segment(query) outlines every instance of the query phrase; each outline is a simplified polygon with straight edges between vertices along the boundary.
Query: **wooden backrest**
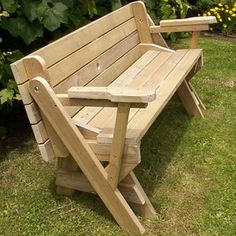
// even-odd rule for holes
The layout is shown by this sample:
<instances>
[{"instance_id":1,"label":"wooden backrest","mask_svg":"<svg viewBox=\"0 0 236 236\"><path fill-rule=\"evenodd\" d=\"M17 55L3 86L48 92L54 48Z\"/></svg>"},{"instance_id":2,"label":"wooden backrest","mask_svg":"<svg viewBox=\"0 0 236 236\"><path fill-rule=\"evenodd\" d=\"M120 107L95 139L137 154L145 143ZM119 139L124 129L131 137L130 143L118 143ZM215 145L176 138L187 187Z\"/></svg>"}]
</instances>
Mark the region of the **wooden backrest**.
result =
<instances>
[{"instance_id":1,"label":"wooden backrest","mask_svg":"<svg viewBox=\"0 0 236 236\"><path fill-rule=\"evenodd\" d=\"M49 135L50 131L40 113L40 111L30 95L28 91L28 81L36 76L42 76L46 78L56 93L66 93L67 89L73 86L107 86L125 70L138 59L141 53L138 46L139 42L146 43L152 43L146 10L143 2L138 1L127 5L81 28L58 40L48 45L11 65L12 70L15 78L32 127L42 155L45 160L51 159L55 154L55 149L53 144L55 135ZM70 116L74 116L81 108L75 107L70 107L66 109ZM29 61L33 55L35 63Z\"/></svg>"}]
</instances>

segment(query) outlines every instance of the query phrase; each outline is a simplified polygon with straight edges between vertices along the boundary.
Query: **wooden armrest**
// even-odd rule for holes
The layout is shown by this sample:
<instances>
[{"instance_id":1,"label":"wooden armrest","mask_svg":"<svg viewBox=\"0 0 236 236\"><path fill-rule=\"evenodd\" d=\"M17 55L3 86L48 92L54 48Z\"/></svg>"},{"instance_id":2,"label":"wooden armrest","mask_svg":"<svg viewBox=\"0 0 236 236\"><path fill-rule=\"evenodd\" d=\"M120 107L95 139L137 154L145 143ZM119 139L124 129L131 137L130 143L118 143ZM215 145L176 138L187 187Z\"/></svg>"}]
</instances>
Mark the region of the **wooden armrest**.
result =
<instances>
[{"instance_id":1,"label":"wooden armrest","mask_svg":"<svg viewBox=\"0 0 236 236\"><path fill-rule=\"evenodd\" d=\"M217 22L215 16L204 16L202 17L192 17L184 19L166 20L164 20L160 21L160 25L161 27L172 26L181 26L186 25L184 26L195 25L206 25L213 24Z\"/></svg>"},{"instance_id":2,"label":"wooden armrest","mask_svg":"<svg viewBox=\"0 0 236 236\"><path fill-rule=\"evenodd\" d=\"M98 100L102 99L109 100L112 102L135 103L145 103L153 101L156 97L155 91L144 91L130 88L114 87L71 87L68 91L68 97L70 98L91 99L98 99Z\"/></svg>"},{"instance_id":3,"label":"wooden armrest","mask_svg":"<svg viewBox=\"0 0 236 236\"><path fill-rule=\"evenodd\" d=\"M215 17L213 16L206 16L202 17L193 17L185 19L166 20L160 21L160 26L150 26L150 32L153 34L157 33L172 32L187 32L202 31L209 30L209 25L217 22Z\"/></svg>"}]
</instances>

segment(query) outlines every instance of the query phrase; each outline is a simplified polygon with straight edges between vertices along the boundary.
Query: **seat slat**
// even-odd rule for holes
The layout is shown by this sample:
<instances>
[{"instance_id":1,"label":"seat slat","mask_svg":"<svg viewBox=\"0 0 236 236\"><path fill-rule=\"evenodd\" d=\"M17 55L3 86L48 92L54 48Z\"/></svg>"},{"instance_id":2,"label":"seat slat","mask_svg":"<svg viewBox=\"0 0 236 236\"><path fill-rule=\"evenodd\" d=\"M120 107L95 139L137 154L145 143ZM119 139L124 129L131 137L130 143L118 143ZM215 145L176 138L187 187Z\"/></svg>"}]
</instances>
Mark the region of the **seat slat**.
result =
<instances>
[{"instance_id":1,"label":"seat slat","mask_svg":"<svg viewBox=\"0 0 236 236\"><path fill-rule=\"evenodd\" d=\"M119 78L123 78L122 79L118 79L113 82L114 86L116 86L117 80L121 81L118 83L125 83L125 79L127 79L133 76L134 76L142 70L143 65L147 64L156 57L159 53L160 52L150 51L149 51L134 63L132 67L130 67L130 69L124 72ZM87 108L84 108L84 109L77 114L79 115L76 115L76 119L78 120L82 119L84 121L83 116L84 118L84 111L82 111L85 109L87 119L86 121L87 123L93 119L94 115L94 112L95 110L97 115L100 112L104 113L105 116L103 116L108 118L113 113L114 114L116 114L116 109L114 108L106 108L102 109L97 108L90 112L90 115L87 112ZM99 120L99 116L96 116L96 121L90 123L90 125L95 127L99 126L99 128L101 124L104 123L104 122L103 118L101 123ZM113 122L111 123L114 127L114 123L115 117L112 118ZM131 112L130 114L130 118L133 113L135 112ZM110 123L111 122L109 119L109 122L107 121L106 123ZM98 123L98 124L96 123L97 121ZM107 113L108 111L108 115Z\"/></svg>"},{"instance_id":2,"label":"seat slat","mask_svg":"<svg viewBox=\"0 0 236 236\"><path fill-rule=\"evenodd\" d=\"M141 89L145 83L153 73L152 71L156 72L155 71L173 54L168 52L149 51L137 61L137 63L132 66L119 77L109 86L120 87L127 87L132 88ZM105 128L106 130L114 128L116 113L109 108L105 108L99 112L102 113L93 118L89 123L91 125L95 127ZM139 109L132 108L130 112L129 121L134 116ZM109 117L109 122L104 123L104 117ZM102 121L103 122L105 126L100 127Z\"/></svg>"},{"instance_id":3,"label":"seat slat","mask_svg":"<svg viewBox=\"0 0 236 236\"><path fill-rule=\"evenodd\" d=\"M49 68L49 75L51 80L51 84L53 87L82 67L110 48L115 44L134 32L136 29L135 20L132 18L126 22L110 31L104 35L90 43L74 53Z\"/></svg>"},{"instance_id":4,"label":"seat slat","mask_svg":"<svg viewBox=\"0 0 236 236\"><path fill-rule=\"evenodd\" d=\"M158 88L156 92L157 96L156 100L150 103L147 108L139 110L135 115L129 122L126 136L127 142L135 143L140 141L144 135L156 118L160 113L170 99L178 87L190 71L192 67L196 64L199 59L201 55L201 50L179 50L184 52L184 56L178 61L176 61L174 69L173 68L164 75L164 72L160 73L166 78L162 82ZM97 137L97 141L100 143L111 143L112 139L112 134L111 130L104 129ZM181 55L183 53L178 50L177 52ZM157 76L159 74L157 71Z\"/></svg>"}]
</instances>

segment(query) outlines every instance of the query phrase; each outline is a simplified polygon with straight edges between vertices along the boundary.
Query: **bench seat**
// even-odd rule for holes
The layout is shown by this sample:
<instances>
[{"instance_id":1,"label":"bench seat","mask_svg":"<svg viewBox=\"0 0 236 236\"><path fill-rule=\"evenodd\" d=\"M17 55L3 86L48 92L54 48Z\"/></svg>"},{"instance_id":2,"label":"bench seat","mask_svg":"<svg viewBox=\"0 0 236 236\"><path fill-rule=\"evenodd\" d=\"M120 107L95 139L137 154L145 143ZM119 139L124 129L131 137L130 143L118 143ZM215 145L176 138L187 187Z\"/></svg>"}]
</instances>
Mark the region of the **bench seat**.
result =
<instances>
[{"instance_id":1,"label":"bench seat","mask_svg":"<svg viewBox=\"0 0 236 236\"><path fill-rule=\"evenodd\" d=\"M129 116L129 119L126 136L126 143L133 144L138 144L154 121L178 88L184 81L188 77L189 73L195 73L202 65L202 49L186 49L171 52L152 50L148 51L141 57L112 83L107 87L125 87L134 88L140 90L147 90L156 89L156 100L148 104L147 108L131 108ZM80 128L85 137L87 136L91 137L91 131L94 132L94 138L96 138L98 143L112 143L116 114L116 108L104 107L84 107L77 115L73 117L73 120Z\"/></svg>"}]
</instances>

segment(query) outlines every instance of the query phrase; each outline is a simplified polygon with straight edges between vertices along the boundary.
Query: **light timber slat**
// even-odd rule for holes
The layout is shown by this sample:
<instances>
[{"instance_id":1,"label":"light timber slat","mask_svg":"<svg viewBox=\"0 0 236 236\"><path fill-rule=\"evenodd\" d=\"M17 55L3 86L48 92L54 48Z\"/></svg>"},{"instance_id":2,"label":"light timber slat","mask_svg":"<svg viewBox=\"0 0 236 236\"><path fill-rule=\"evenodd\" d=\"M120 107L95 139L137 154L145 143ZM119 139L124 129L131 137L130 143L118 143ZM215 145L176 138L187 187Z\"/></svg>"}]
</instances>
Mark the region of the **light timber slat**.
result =
<instances>
[{"instance_id":1,"label":"light timber slat","mask_svg":"<svg viewBox=\"0 0 236 236\"><path fill-rule=\"evenodd\" d=\"M181 85L179 87L177 91L178 94L180 99L185 106L186 109L189 115L192 116L203 118L204 118L204 116L201 110L200 104L199 104L198 100L195 95L192 91L187 81L183 81ZM197 106L192 105L194 104L197 104Z\"/></svg>"},{"instance_id":2,"label":"light timber slat","mask_svg":"<svg viewBox=\"0 0 236 236\"><path fill-rule=\"evenodd\" d=\"M180 62L176 66L175 70L172 70L170 74L166 77L165 82L157 91L157 99L147 107L149 116L145 116L144 113L145 109L138 111L141 113L136 116L138 118L130 120L132 121L128 126L128 130L130 130L132 135L136 141L141 140L141 139L149 128L158 115L167 103L174 93L179 86L190 71L201 55L201 50L189 50L185 55ZM132 134L132 129L135 133L137 134Z\"/></svg>"},{"instance_id":3,"label":"light timber slat","mask_svg":"<svg viewBox=\"0 0 236 236\"><path fill-rule=\"evenodd\" d=\"M126 145L124 146L123 157L122 156L123 163L130 164L136 164L140 163L141 159L140 152L140 143L139 143L135 145ZM95 141L97 140L86 140L86 141L90 147L97 156L100 161L109 161L110 159L111 148L111 144L99 144Z\"/></svg>"},{"instance_id":4,"label":"light timber slat","mask_svg":"<svg viewBox=\"0 0 236 236\"><path fill-rule=\"evenodd\" d=\"M190 25L192 26L185 25L187 26L183 25L185 26L162 26L164 27L158 26L151 26L150 29L151 34L159 33L172 32L183 32L200 31L205 31L209 30L209 26L207 25Z\"/></svg>"},{"instance_id":5,"label":"light timber slat","mask_svg":"<svg viewBox=\"0 0 236 236\"><path fill-rule=\"evenodd\" d=\"M60 186L67 187L81 191L86 192L90 192L96 194L96 192L87 179L82 173L74 172L62 171L62 170L57 172L56 183L56 185ZM121 193L127 201L127 202L132 203L144 205L145 201L143 197L138 190L137 186L133 184L126 184L121 182L119 186L119 191L120 189Z\"/></svg>"},{"instance_id":6,"label":"light timber slat","mask_svg":"<svg viewBox=\"0 0 236 236\"><path fill-rule=\"evenodd\" d=\"M200 17L190 17L185 19L181 19L165 20L161 20L160 22L160 26L174 26L191 25L196 25L207 24L207 25L216 23L216 17L214 16L204 16Z\"/></svg>"},{"instance_id":7,"label":"light timber slat","mask_svg":"<svg viewBox=\"0 0 236 236\"><path fill-rule=\"evenodd\" d=\"M110 84L137 60L138 60L141 55L140 48L137 46L131 50L121 58L115 62L108 68L102 73L93 80L87 84L90 86L106 86Z\"/></svg>"},{"instance_id":8,"label":"light timber slat","mask_svg":"<svg viewBox=\"0 0 236 236\"><path fill-rule=\"evenodd\" d=\"M109 87L72 87L67 91L69 98L76 99L76 98L81 99L87 99L108 100L115 103L147 103L153 101L155 98L155 91L150 89L145 91L143 90L139 90L131 88L119 87L107 86Z\"/></svg>"},{"instance_id":9,"label":"light timber slat","mask_svg":"<svg viewBox=\"0 0 236 236\"><path fill-rule=\"evenodd\" d=\"M27 105L28 104L32 103L33 101L33 100L30 94L29 93L28 88L28 84L26 81L26 83L19 85L18 86L19 92L21 96L23 104Z\"/></svg>"},{"instance_id":10,"label":"light timber slat","mask_svg":"<svg viewBox=\"0 0 236 236\"><path fill-rule=\"evenodd\" d=\"M39 112L39 110L37 106L33 101L32 103L31 103L27 105L25 105L25 109L30 122L30 124L36 124L41 120L41 116Z\"/></svg>"},{"instance_id":11,"label":"light timber slat","mask_svg":"<svg viewBox=\"0 0 236 236\"><path fill-rule=\"evenodd\" d=\"M132 4L131 4L133 11L135 20L141 43L152 43L152 39L149 28L149 24L148 20L147 13L145 6L143 2L139 1Z\"/></svg>"},{"instance_id":12,"label":"light timber slat","mask_svg":"<svg viewBox=\"0 0 236 236\"><path fill-rule=\"evenodd\" d=\"M50 140L47 140L45 143L41 144L38 145L40 152L42 157L45 162L50 162L54 160L55 156L53 148Z\"/></svg>"},{"instance_id":13,"label":"light timber slat","mask_svg":"<svg viewBox=\"0 0 236 236\"><path fill-rule=\"evenodd\" d=\"M85 65L101 54L126 37L131 34L136 30L136 27L134 19L127 20L128 21L107 33L74 53L62 60L56 64L49 68L49 74L52 86L54 86L59 83L65 78L66 78Z\"/></svg>"},{"instance_id":14,"label":"light timber slat","mask_svg":"<svg viewBox=\"0 0 236 236\"><path fill-rule=\"evenodd\" d=\"M35 137L38 144L42 144L43 143L48 139L48 135L44 125L42 121L40 121L40 122L36 124L31 126Z\"/></svg>"},{"instance_id":15,"label":"light timber slat","mask_svg":"<svg viewBox=\"0 0 236 236\"><path fill-rule=\"evenodd\" d=\"M146 217L151 217L157 214L156 213L156 212L150 201L142 187L137 178L133 172L133 170L127 177L123 182L125 183L128 182L129 184L133 184L137 187L137 191L139 191L139 193L143 198L145 201L145 203L143 204L136 204L132 203L131 206L135 212L140 213Z\"/></svg>"},{"instance_id":16,"label":"light timber slat","mask_svg":"<svg viewBox=\"0 0 236 236\"><path fill-rule=\"evenodd\" d=\"M109 164L107 168L106 168L108 176L107 178L109 182L113 189L116 189L118 185L121 170L122 162L123 151L125 142L126 131L129 117L130 105L129 103L119 103L117 111L116 119L113 138Z\"/></svg>"},{"instance_id":17,"label":"light timber slat","mask_svg":"<svg viewBox=\"0 0 236 236\"><path fill-rule=\"evenodd\" d=\"M93 79L99 75L120 58L122 57L139 43L138 34L134 32L134 33L130 35L126 38L119 42L115 45L103 53L88 64L76 72L71 76L57 85L53 90L57 93L65 93L70 87L75 86L83 86L90 82ZM102 86L105 81L102 78L101 80L97 79L97 83L99 81ZM105 83L104 86L108 85Z\"/></svg>"}]
</instances>

